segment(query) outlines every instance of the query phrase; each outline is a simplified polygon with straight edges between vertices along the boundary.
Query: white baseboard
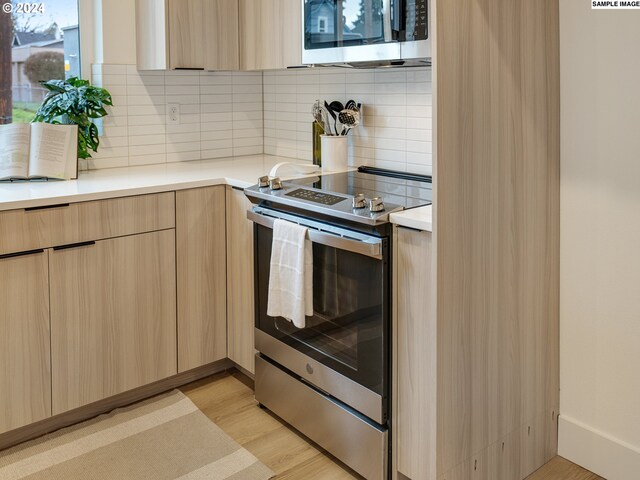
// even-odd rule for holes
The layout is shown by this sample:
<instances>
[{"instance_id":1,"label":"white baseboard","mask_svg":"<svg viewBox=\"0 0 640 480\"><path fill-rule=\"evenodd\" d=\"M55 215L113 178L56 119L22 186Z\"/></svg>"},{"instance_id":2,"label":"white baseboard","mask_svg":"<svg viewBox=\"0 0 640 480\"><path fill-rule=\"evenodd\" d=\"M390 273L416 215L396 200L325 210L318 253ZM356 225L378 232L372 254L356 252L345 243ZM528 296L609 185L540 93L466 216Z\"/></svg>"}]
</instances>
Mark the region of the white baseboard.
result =
<instances>
[{"instance_id":1,"label":"white baseboard","mask_svg":"<svg viewBox=\"0 0 640 480\"><path fill-rule=\"evenodd\" d=\"M632 480L640 478L640 449L586 425L579 421L561 414L559 420L559 435L558 454L563 457L609 480Z\"/></svg>"}]
</instances>

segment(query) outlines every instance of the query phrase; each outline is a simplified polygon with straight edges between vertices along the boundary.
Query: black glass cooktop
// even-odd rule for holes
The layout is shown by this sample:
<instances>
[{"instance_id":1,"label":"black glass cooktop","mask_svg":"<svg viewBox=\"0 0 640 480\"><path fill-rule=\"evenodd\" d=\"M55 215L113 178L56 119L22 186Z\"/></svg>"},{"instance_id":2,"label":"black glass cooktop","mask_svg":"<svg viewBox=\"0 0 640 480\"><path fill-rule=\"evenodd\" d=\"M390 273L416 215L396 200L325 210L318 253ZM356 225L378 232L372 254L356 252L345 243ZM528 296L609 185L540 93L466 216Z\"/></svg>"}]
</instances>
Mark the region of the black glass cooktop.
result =
<instances>
[{"instance_id":1,"label":"black glass cooktop","mask_svg":"<svg viewBox=\"0 0 640 480\"><path fill-rule=\"evenodd\" d=\"M353 171L349 172L323 175L293 180L286 183L300 185L301 188L290 191L285 195L325 205L335 205L348 197L352 197L362 193L368 200L375 197L382 197L385 203L411 208L432 203L432 185L428 176L409 174L376 169L370 174L365 166L365 171Z\"/></svg>"}]
</instances>

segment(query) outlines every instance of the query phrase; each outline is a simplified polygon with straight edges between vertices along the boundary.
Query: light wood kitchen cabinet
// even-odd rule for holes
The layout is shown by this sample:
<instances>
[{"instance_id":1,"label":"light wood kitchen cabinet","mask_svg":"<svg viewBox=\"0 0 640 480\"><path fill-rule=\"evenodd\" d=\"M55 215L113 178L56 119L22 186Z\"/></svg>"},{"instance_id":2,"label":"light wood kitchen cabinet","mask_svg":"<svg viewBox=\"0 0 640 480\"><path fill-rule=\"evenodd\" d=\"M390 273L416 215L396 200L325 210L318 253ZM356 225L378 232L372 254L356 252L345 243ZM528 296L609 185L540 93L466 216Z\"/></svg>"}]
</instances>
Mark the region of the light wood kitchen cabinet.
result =
<instances>
[{"instance_id":1,"label":"light wood kitchen cabinet","mask_svg":"<svg viewBox=\"0 0 640 480\"><path fill-rule=\"evenodd\" d=\"M161 193L49 206L38 208L23 209L0 212L0 255L10 253L76 243L170 228L175 226L175 201L173 192Z\"/></svg>"},{"instance_id":2,"label":"light wood kitchen cabinet","mask_svg":"<svg viewBox=\"0 0 640 480\"><path fill-rule=\"evenodd\" d=\"M176 223L178 319L178 371L183 372L227 357L226 298L225 218L225 186L214 186L185 190L176 192Z\"/></svg>"},{"instance_id":3,"label":"light wood kitchen cabinet","mask_svg":"<svg viewBox=\"0 0 640 480\"><path fill-rule=\"evenodd\" d=\"M52 363L52 414L58 414L176 374L176 287L175 264L175 230L165 230L109 239L50 250L51 353Z\"/></svg>"},{"instance_id":4,"label":"light wood kitchen cabinet","mask_svg":"<svg viewBox=\"0 0 640 480\"><path fill-rule=\"evenodd\" d=\"M432 233L396 226L394 273L396 298L394 319L395 391L393 402L395 413L396 457L397 471L412 479L436 479L436 390L437 332L433 293L432 270Z\"/></svg>"},{"instance_id":5,"label":"light wood kitchen cabinet","mask_svg":"<svg viewBox=\"0 0 640 480\"><path fill-rule=\"evenodd\" d=\"M239 70L239 0L204 0L205 36L204 59L204 70Z\"/></svg>"},{"instance_id":6,"label":"light wood kitchen cabinet","mask_svg":"<svg viewBox=\"0 0 640 480\"><path fill-rule=\"evenodd\" d=\"M51 379L50 356L49 302L48 257L47 251L27 252L26 253L0 258L0 366L0 433L6 432L51 416Z\"/></svg>"},{"instance_id":7,"label":"light wood kitchen cabinet","mask_svg":"<svg viewBox=\"0 0 640 480\"><path fill-rule=\"evenodd\" d=\"M139 70L192 69L217 70L237 70L239 65L238 18L238 0L136 0L136 21L137 65Z\"/></svg>"},{"instance_id":8,"label":"light wood kitchen cabinet","mask_svg":"<svg viewBox=\"0 0 640 480\"><path fill-rule=\"evenodd\" d=\"M253 271L254 267L253 236L253 223L246 218L246 213L251 207L251 203L245 195L242 189L227 187L227 313L228 357L237 364L249 372L254 373L255 352L254 345L254 288Z\"/></svg>"},{"instance_id":9,"label":"light wood kitchen cabinet","mask_svg":"<svg viewBox=\"0 0 640 480\"><path fill-rule=\"evenodd\" d=\"M240 40L240 70L258 70L279 69L302 65L301 38L301 0L239 0L240 4L239 22Z\"/></svg>"},{"instance_id":10,"label":"light wood kitchen cabinet","mask_svg":"<svg viewBox=\"0 0 640 480\"><path fill-rule=\"evenodd\" d=\"M170 69L190 68L205 69L204 51L206 47L204 7L205 0L168 0L169 56L169 65Z\"/></svg>"}]
</instances>

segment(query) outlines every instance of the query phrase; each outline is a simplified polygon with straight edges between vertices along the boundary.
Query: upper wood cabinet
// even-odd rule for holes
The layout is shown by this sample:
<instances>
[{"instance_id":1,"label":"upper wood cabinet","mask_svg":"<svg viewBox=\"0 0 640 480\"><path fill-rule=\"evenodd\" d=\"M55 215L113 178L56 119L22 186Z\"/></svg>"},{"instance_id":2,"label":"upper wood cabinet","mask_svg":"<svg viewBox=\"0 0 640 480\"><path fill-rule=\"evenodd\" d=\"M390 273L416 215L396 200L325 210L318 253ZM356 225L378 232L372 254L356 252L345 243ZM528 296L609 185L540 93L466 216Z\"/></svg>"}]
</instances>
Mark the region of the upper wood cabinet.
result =
<instances>
[{"instance_id":1,"label":"upper wood cabinet","mask_svg":"<svg viewBox=\"0 0 640 480\"><path fill-rule=\"evenodd\" d=\"M176 230L178 313L178 371L183 372L227 357L226 293L225 216L225 186L214 186L185 190L176 192Z\"/></svg>"},{"instance_id":2,"label":"upper wood cabinet","mask_svg":"<svg viewBox=\"0 0 640 480\"><path fill-rule=\"evenodd\" d=\"M239 38L238 34L239 22L239 0L204 0L205 47L204 64L205 70L239 70Z\"/></svg>"},{"instance_id":3,"label":"upper wood cabinet","mask_svg":"<svg viewBox=\"0 0 640 480\"><path fill-rule=\"evenodd\" d=\"M255 352L254 343L254 316L253 243L253 223L246 218L246 211L251 208L251 203L245 195L243 190L227 187L227 313L228 353L228 357L237 364L249 372L254 373Z\"/></svg>"},{"instance_id":4,"label":"upper wood cabinet","mask_svg":"<svg viewBox=\"0 0 640 480\"><path fill-rule=\"evenodd\" d=\"M207 47L207 40L205 36L205 21L204 10L205 0L168 0L168 9L169 65L170 69L176 69L205 68L205 56L204 52Z\"/></svg>"},{"instance_id":5,"label":"upper wood cabinet","mask_svg":"<svg viewBox=\"0 0 640 480\"><path fill-rule=\"evenodd\" d=\"M192 69L215 70L235 70L239 69L238 36L238 0L136 0L137 65L140 70Z\"/></svg>"},{"instance_id":6,"label":"upper wood cabinet","mask_svg":"<svg viewBox=\"0 0 640 480\"><path fill-rule=\"evenodd\" d=\"M239 24L240 28L240 70L257 70L280 69L302 65L301 40L301 0L239 0L240 4Z\"/></svg>"},{"instance_id":7,"label":"upper wood cabinet","mask_svg":"<svg viewBox=\"0 0 640 480\"><path fill-rule=\"evenodd\" d=\"M46 250L9 257L0 257L0 363L0 434L43 419L51 416L51 387L49 310L48 256Z\"/></svg>"}]
</instances>

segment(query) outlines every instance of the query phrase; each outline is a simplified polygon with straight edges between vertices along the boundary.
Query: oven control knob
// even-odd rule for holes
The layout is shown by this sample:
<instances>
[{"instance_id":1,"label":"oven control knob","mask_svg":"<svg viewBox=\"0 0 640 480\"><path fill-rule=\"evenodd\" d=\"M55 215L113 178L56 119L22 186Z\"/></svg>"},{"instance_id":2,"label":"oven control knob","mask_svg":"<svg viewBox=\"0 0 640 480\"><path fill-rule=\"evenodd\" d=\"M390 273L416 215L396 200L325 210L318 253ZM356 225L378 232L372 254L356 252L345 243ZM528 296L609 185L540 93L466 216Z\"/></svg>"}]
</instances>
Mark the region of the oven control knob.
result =
<instances>
[{"instance_id":1,"label":"oven control knob","mask_svg":"<svg viewBox=\"0 0 640 480\"><path fill-rule=\"evenodd\" d=\"M269 186L269 177L267 176L261 176L258 181L258 187L260 188L264 188Z\"/></svg>"},{"instance_id":2,"label":"oven control knob","mask_svg":"<svg viewBox=\"0 0 640 480\"><path fill-rule=\"evenodd\" d=\"M385 208L382 197L376 197L370 200L369 201L369 210L372 212L377 212L384 211Z\"/></svg>"},{"instance_id":3,"label":"oven control knob","mask_svg":"<svg viewBox=\"0 0 640 480\"><path fill-rule=\"evenodd\" d=\"M360 193L353 198L352 205L353 209L361 209L366 207L366 199L364 195Z\"/></svg>"},{"instance_id":4,"label":"oven control knob","mask_svg":"<svg viewBox=\"0 0 640 480\"><path fill-rule=\"evenodd\" d=\"M282 189L282 183L279 177L276 177L270 180L270 189L273 190L278 190Z\"/></svg>"}]
</instances>

